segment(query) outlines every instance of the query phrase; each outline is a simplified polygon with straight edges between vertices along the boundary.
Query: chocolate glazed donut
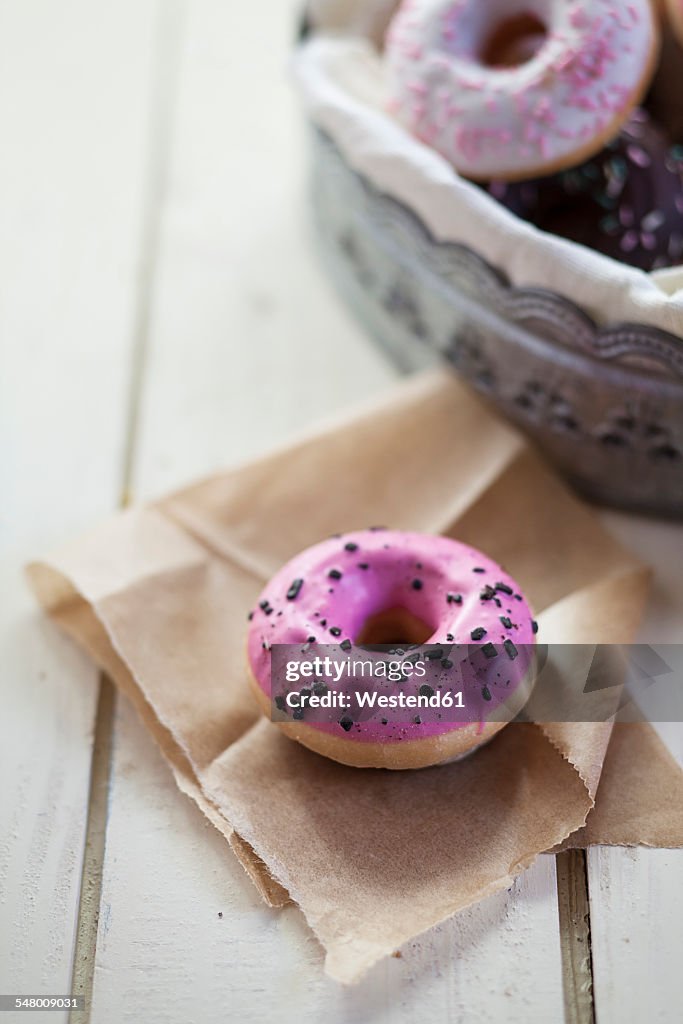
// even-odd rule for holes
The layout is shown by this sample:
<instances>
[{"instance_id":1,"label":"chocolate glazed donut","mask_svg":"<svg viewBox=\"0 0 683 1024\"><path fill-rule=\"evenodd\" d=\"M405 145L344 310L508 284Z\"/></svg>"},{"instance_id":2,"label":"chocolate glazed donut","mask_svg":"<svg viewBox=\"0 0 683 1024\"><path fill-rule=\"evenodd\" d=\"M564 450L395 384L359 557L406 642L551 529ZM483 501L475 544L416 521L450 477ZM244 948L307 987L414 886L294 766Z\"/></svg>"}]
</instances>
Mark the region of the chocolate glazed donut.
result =
<instances>
[{"instance_id":1,"label":"chocolate glazed donut","mask_svg":"<svg viewBox=\"0 0 683 1024\"><path fill-rule=\"evenodd\" d=\"M679 264L683 258L683 147L669 148L667 141L644 111L636 110L615 140L590 161L555 175L519 183L493 182L487 190L513 213L543 230L585 245L614 259L648 271Z\"/></svg>"}]
</instances>

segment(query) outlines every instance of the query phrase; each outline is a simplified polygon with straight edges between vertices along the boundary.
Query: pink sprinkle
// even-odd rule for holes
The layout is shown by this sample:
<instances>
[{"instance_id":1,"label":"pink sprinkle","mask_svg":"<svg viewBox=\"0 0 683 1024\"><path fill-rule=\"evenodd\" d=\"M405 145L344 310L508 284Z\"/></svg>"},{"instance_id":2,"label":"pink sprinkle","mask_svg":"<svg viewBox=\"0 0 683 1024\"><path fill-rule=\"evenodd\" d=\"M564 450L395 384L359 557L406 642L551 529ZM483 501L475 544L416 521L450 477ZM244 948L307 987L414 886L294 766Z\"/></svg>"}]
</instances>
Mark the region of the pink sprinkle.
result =
<instances>
[{"instance_id":1,"label":"pink sprinkle","mask_svg":"<svg viewBox=\"0 0 683 1024\"><path fill-rule=\"evenodd\" d=\"M423 55L423 48L417 44L411 43L404 46L404 53L407 58L415 60L421 59Z\"/></svg>"},{"instance_id":2,"label":"pink sprinkle","mask_svg":"<svg viewBox=\"0 0 683 1024\"><path fill-rule=\"evenodd\" d=\"M424 82L417 80L413 80L407 83L407 88L412 92L420 96L425 96L428 91L427 87Z\"/></svg>"},{"instance_id":3,"label":"pink sprinkle","mask_svg":"<svg viewBox=\"0 0 683 1024\"><path fill-rule=\"evenodd\" d=\"M627 253L632 252L638 245L639 240L638 235L635 231L631 230L626 232L622 238L620 244L620 248Z\"/></svg>"},{"instance_id":4,"label":"pink sprinkle","mask_svg":"<svg viewBox=\"0 0 683 1024\"><path fill-rule=\"evenodd\" d=\"M651 159L648 153L643 149L634 145L629 145L627 148L627 154L631 161L639 167L642 168L648 168L651 164Z\"/></svg>"},{"instance_id":5,"label":"pink sprinkle","mask_svg":"<svg viewBox=\"0 0 683 1024\"><path fill-rule=\"evenodd\" d=\"M432 144L437 136L438 132L436 126L430 123L423 126L420 133L422 139L428 144Z\"/></svg>"},{"instance_id":6,"label":"pink sprinkle","mask_svg":"<svg viewBox=\"0 0 683 1024\"><path fill-rule=\"evenodd\" d=\"M619 209L618 214L620 222L624 228L631 227L634 223L635 217L632 208L624 205Z\"/></svg>"}]
</instances>

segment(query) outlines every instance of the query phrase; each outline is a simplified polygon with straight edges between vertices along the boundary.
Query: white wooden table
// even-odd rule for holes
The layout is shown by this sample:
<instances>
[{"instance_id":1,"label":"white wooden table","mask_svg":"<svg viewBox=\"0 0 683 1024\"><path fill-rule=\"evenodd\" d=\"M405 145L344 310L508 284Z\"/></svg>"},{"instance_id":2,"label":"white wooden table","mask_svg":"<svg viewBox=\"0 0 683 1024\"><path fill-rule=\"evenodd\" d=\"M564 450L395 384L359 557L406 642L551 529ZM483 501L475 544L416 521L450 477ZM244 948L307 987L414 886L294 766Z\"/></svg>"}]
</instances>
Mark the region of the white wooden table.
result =
<instances>
[{"instance_id":1,"label":"white wooden table","mask_svg":"<svg viewBox=\"0 0 683 1024\"><path fill-rule=\"evenodd\" d=\"M177 788L130 709L79 653L36 613L20 577L21 562L69 538L126 501L150 498L218 466L254 455L320 417L376 394L396 373L362 335L320 275L305 229L305 145L296 103L286 83L286 60L299 0L265 0L252 5L223 0L0 0L0 360L2 636L0 714L0 993L86 993L88 1010L73 1020L177 1024L276 1020L344 1022L485 1021L544 1022L597 1019L599 1024L681 1020L682 852L600 849L558 860L546 855L512 887L416 942L349 991L323 978L321 952L294 906L278 913L265 908L224 841ZM683 640L682 528L612 516L613 526L659 570L644 638ZM683 757L681 728L668 726L667 737ZM586 863L591 919L583 919ZM41 1013L20 1020L64 1020Z\"/></svg>"}]
</instances>

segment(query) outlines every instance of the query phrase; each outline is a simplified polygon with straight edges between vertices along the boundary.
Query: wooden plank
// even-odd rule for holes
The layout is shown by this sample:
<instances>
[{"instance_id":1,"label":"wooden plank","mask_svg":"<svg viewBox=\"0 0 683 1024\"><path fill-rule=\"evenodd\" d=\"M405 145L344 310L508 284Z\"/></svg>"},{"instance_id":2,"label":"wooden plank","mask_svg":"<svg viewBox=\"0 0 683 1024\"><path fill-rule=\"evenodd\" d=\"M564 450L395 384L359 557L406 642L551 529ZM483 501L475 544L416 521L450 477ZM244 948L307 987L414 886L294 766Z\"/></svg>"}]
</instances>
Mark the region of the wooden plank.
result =
<instances>
[{"instance_id":1,"label":"wooden plank","mask_svg":"<svg viewBox=\"0 0 683 1024\"><path fill-rule=\"evenodd\" d=\"M214 467L254 455L320 417L374 394L395 375L342 308L317 269L315 253L305 235L305 151L295 100L285 85L284 68L299 3L274 1L251 8L209 0L188 6L177 116L158 271L155 279L140 438L132 459L135 498L152 497ZM225 843L178 791L125 704L117 719L92 1015L95 1024L112 1021L259 1020L277 1013L292 1019L407 1021L440 1019L540 1021L562 1018L562 985L554 859L542 857L516 886L421 939L378 968L358 989L343 990L322 976L322 954L296 907L277 914L265 908Z\"/></svg>"},{"instance_id":2,"label":"wooden plank","mask_svg":"<svg viewBox=\"0 0 683 1024\"><path fill-rule=\"evenodd\" d=\"M643 1021L669 1022L676 1024L680 1019L683 991L680 969L683 904L681 893L683 859L679 850L618 849L607 847L594 847L588 853L595 996L598 1021L605 1024L639 1024Z\"/></svg>"},{"instance_id":3,"label":"wooden plank","mask_svg":"<svg viewBox=\"0 0 683 1024\"><path fill-rule=\"evenodd\" d=\"M587 859L596 1014L599 1024L639 1024L643 1021L678 1022L683 1004L683 986L680 969L680 954L683 943L683 850L661 850L596 847L588 850ZM653 592L640 638L643 642L682 643L683 635L680 610L683 605L683 579L680 574L680 560L674 556L683 549L683 526L613 514L607 517L608 525L656 571ZM683 766L683 726L679 723L666 723L657 727L661 737Z\"/></svg>"},{"instance_id":4,"label":"wooden plank","mask_svg":"<svg viewBox=\"0 0 683 1024\"><path fill-rule=\"evenodd\" d=\"M146 397L141 414L142 441L134 459L133 478L136 500L162 493L221 465L250 458L352 401L362 401L395 376L385 360L361 335L356 324L318 269L316 252L307 233L306 180L306 141L296 100L287 78L287 62L299 5L297 0L268 0L254 9L207 0L188 5L177 115L154 301Z\"/></svg>"},{"instance_id":5,"label":"wooden plank","mask_svg":"<svg viewBox=\"0 0 683 1024\"><path fill-rule=\"evenodd\" d=\"M0 531L0 592L2 599L0 707L0 991L6 993L70 993L98 677L90 662L38 614L21 578L21 563L81 530L116 507L119 493L131 346L131 322L138 282L137 256L141 221L154 2L127 0L107 8L80 0L54 4L39 0L0 4L0 387L2 527ZM66 1015L52 1013L54 1024Z\"/></svg>"}]
</instances>

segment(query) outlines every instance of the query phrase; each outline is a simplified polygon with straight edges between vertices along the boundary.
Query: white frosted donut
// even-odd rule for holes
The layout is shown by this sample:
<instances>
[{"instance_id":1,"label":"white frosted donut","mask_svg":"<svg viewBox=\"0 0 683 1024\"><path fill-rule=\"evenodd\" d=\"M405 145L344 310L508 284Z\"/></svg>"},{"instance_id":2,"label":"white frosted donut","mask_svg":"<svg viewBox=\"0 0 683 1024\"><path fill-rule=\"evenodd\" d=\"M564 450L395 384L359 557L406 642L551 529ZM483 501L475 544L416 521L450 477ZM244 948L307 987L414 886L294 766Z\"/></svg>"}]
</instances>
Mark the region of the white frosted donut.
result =
<instances>
[{"instance_id":1,"label":"white frosted donut","mask_svg":"<svg viewBox=\"0 0 683 1024\"><path fill-rule=\"evenodd\" d=\"M660 40L651 0L405 0L389 28L386 47L390 109L411 132L445 156L462 175L475 179L524 179L559 170L587 159L615 135L635 104L641 100L654 71Z\"/></svg>"}]
</instances>

